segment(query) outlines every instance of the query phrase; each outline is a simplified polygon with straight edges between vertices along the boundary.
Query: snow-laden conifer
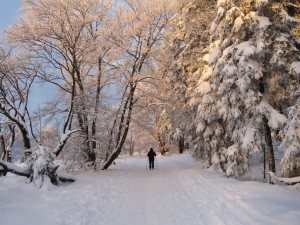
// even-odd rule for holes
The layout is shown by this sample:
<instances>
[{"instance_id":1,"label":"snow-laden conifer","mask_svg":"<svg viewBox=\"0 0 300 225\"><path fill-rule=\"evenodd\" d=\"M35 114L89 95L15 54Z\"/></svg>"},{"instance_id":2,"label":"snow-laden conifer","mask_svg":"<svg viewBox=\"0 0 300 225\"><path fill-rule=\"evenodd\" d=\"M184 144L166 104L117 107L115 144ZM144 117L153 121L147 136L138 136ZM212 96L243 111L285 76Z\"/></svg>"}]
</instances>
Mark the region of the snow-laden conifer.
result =
<instances>
[{"instance_id":1,"label":"snow-laden conifer","mask_svg":"<svg viewBox=\"0 0 300 225\"><path fill-rule=\"evenodd\" d=\"M284 133L284 138L282 142L280 147L285 150L284 151L284 155L281 161L281 172L282 176L284 176L289 177L294 175L293 173L296 169L300 168L300 100L298 99L297 103L288 109L288 116L287 125L285 126Z\"/></svg>"},{"instance_id":2,"label":"snow-laden conifer","mask_svg":"<svg viewBox=\"0 0 300 225\"><path fill-rule=\"evenodd\" d=\"M194 103L193 92L203 69L204 63L202 59L206 48L209 43L209 29L214 17L216 10L216 1L206 0L188 0L183 2L181 9L177 14L174 23L174 28L171 34L171 45L170 45L173 56L172 63L170 67L171 72L170 81L172 88L173 96L179 106L174 110L176 115L172 122L173 127L179 128L183 133L185 142L193 142L196 137L195 132L195 127L193 122L197 109L197 104Z\"/></svg>"},{"instance_id":3,"label":"snow-laden conifer","mask_svg":"<svg viewBox=\"0 0 300 225\"><path fill-rule=\"evenodd\" d=\"M224 169L228 175L240 175L248 169L248 156L261 151L263 145L266 143L272 157L272 148L270 130L275 129L281 129L286 119L281 110L294 103L291 94L295 89L297 78L290 71L290 65L299 59L299 52L295 45L297 41L290 30L295 24L295 20L287 14L280 5L270 1L239 1L219 0L217 16L211 28L212 38L212 43L210 47L210 52L205 58L207 65L198 83L195 96L199 104L197 118L200 137L199 149L196 153L205 158L209 165L213 164ZM271 166L270 170L275 170L274 157L269 160Z\"/></svg>"}]
</instances>

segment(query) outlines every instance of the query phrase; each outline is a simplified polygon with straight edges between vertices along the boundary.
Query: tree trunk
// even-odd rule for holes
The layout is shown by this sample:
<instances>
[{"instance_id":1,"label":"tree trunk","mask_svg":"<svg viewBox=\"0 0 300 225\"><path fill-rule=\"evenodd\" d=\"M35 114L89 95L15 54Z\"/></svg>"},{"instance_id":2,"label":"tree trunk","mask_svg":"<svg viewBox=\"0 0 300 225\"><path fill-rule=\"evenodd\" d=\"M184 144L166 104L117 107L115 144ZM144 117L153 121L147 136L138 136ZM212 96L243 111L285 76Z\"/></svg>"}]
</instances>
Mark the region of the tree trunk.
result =
<instances>
[{"instance_id":1,"label":"tree trunk","mask_svg":"<svg viewBox=\"0 0 300 225\"><path fill-rule=\"evenodd\" d=\"M102 170L106 170L115 160L119 155L121 152L122 148L124 144L129 130L129 126L131 121L131 117L134 101L133 103L134 94L136 87L135 85L131 85L130 93L128 97L129 101L128 111L124 131L122 136L120 136L118 143L117 141L117 145L116 149L110 158L105 164L102 169ZM123 124L122 127L119 127L119 131L120 133L123 127ZM123 106L125 107L124 109L128 108L126 107L127 103ZM124 111L122 116L125 116Z\"/></svg>"},{"instance_id":2,"label":"tree trunk","mask_svg":"<svg viewBox=\"0 0 300 225\"><path fill-rule=\"evenodd\" d=\"M23 126L23 124L17 124L17 125L20 130L23 140L23 142L25 150L24 157L24 161L25 161L29 158L32 153L31 148L31 144L28 132L26 128L26 127Z\"/></svg>"},{"instance_id":3,"label":"tree trunk","mask_svg":"<svg viewBox=\"0 0 300 225\"><path fill-rule=\"evenodd\" d=\"M16 126L9 125L10 135L9 142L6 147L7 157L7 161L10 162L12 161L12 148L14 144L16 138L15 127Z\"/></svg>"},{"instance_id":4,"label":"tree trunk","mask_svg":"<svg viewBox=\"0 0 300 225\"><path fill-rule=\"evenodd\" d=\"M25 150L25 161L31 154L31 144L29 136L29 133L25 125L25 122L20 121L11 115L1 103L0 104L0 109L3 115L7 117L10 121L14 122L20 131L23 139L23 142Z\"/></svg>"},{"instance_id":5,"label":"tree trunk","mask_svg":"<svg viewBox=\"0 0 300 225\"><path fill-rule=\"evenodd\" d=\"M161 155L165 155L166 151L167 153L166 145L164 139L164 137L162 135L158 134L158 138L160 153Z\"/></svg>"},{"instance_id":6,"label":"tree trunk","mask_svg":"<svg viewBox=\"0 0 300 225\"><path fill-rule=\"evenodd\" d=\"M160 147L160 153L161 155L165 155L165 154L167 151L165 145L160 144L159 149Z\"/></svg>"},{"instance_id":7,"label":"tree trunk","mask_svg":"<svg viewBox=\"0 0 300 225\"><path fill-rule=\"evenodd\" d=\"M83 148L85 155L86 153L86 161L90 163L92 163L92 165L94 165L96 160L96 155L92 148L91 143L89 131L88 120L86 115L85 114L86 107L84 106L82 106L82 108L77 114L78 123L82 133L84 136L84 141L83 145L84 149Z\"/></svg>"},{"instance_id":8,"label":"tree trunk","mask_svg":"<svg viewBox=\"0 0 300 225\"><path fill-rule=\"evenodd\" d=\"M63 133L66 133L68 126L70 131L71 128L73 115L74 109L74 105L76 93L75 87L76 88L74 76L72 73L72 85L71 98L69 112L66 120L63 127Z\"/></svg>"},{"instance_id":9,"label":"tree trunk","mask_svg":"<svg viewBox=\"0 0 300 225\"><path fill-rule=\"evenodd\" d=\"M27 150L31 149L31 145L27 129L23 126L20 127L19 125L19 127L21 132L23 139L25 149Z\"/></svg>"},{"instance_id":10,"label":"tree trunk","mask_svg":"<svg viewBox=\"0 0 300 225\"><path fill-rule=\"evenodd\" d=\"M6 156L6 151L4 137L3 133L2 133L0 129L0 159L5 160ZM2 176L6 176L7 172L8 171L4 170L6 169L0 166L0 177Z\"/></svg>"},{"instance_id":11,"label":"tree trunk","mask_svg":"<svg viewBox=\"0 0 300 225\"><path fill-rule=\"evenodd\" d=\"M265 138L266 146L268 154L269 170L270 171L274 173L275 173L276 170L274 152L273 147L271 134L271 130L268 124L268 121L265 115L263 115L263 125L265 134ZM263 79L261 79L259 85L260 91L264 96L265 92L265 87Z\"/></svg>"},{"instance_id":12,"label":"tree trunk","mask_svg":"<svg viewBox=\"0 0 300 225\"><path fill-rule=\"evenodd\" d=\"M97 82L96 91L95 108L95 114L92 123L91 137L92 139L92 149L94 153L96 148L97 147L96 140L96 134L97 132L96 125L98 121L98 115L100 100L101 85L102 67L102 60L103 59L99 58L98 63L98 71Z\"/></svg>"},{"instance_id":13,"label":"tree trunk","mask_svg":"<svg viewBox=\"0 0 300 225\"><path fill-rule=\"evenodd\" d=\"M264 174L263 175L265 180L266 178L266 150L264 145L263 148L263 160Z\"/></svg>"},{"instance_id":14,"label":"tree trunk","mask_svg":"<svg viewBox=\"0 0 300 225\"><path fill-rule=\"evenodd\" d=\"M180 138L179 141L179 154L182 154L184 150L184 138Z\"/></svg>"},{"instance_id":15,"label":"tree trunk","mask_svg":"<svg viewBox=\"0 0 300 225\"><path fill-rule=\"evenodd\" d=\"M134 144L132 134L132 130L131 132L130 140L130 144L129 155L132 156L133 156L134 148Z\"/></svg>"},{"instance_id":16,"label":"tree trunk","mask_svg":"<svg viewBox=\"0 0 300 225\"><path fill-rule=\"evenodd\" d=\"M92 141L90 135L90 130L88 118L88 114L87 116L88 111L85 100L85 94L84 87L83 83L79 66L78 67L79 63L75 52L73 52L73 61L74 75L73 79L75 79L77 85L79 90L79 94L76 96L80 98L79 101L79 109L77 113L78 120L80 129L81 129L83 134L85 135L84 144L84 151L87 157L87 162L92 163L92 166L95 166L96 157L96 153L93 151L92 146Z\"/></svg>"},{"instance_id":17,"label":"tree trunk","mask_svg":"<svg viewBox=\"0 0 300 225\"><path fill-rule=\"evenodd\" d=\"M0 129L0 159L5 160L7 154L5 144L4 136L2 132L1 131Z\"/></svg>"},{"instance_id":18,"label":"tree trunk","mask_svg":"<svg viewBox=\"0 0 300 225\"><path fill-rule=\"evenodd\" d=\"M266 117L264 115L263 119L265 131L265 138L268 155L269 168L269 172L270 171L274 173L276 172L275 160L273 147L271 134L271 130L268 124L268 121Z\"/></svg>"},{"instance_id":19,"label":"tree trunk","mask_svg":"<svg viewBox=\"0 0 300 225\"><path fill-rule=\"evenodd\" d=\"M114 134L114 130L116 126L119 114L121 110L121 107L120 107L117 112L116 117L114 120L112 127L110 131L110 137L107 150L105 157L105 161L107 161L112 151L113 140ZM121 104L121 106L123 102L125 98L126 99L125 103L125 107L124 105L122 112L123 112L122 116L124 114L127 107L128 101L129 101L128 97L126 98L125 97L127 90L129 86L130 85L127 85L124 91L122 98ZM119 140L119 138L115 139L118 140ZM120 135L118 132L118 136ZM119 131L120 133L120 128Z\"/></svg>"}]
</instances>

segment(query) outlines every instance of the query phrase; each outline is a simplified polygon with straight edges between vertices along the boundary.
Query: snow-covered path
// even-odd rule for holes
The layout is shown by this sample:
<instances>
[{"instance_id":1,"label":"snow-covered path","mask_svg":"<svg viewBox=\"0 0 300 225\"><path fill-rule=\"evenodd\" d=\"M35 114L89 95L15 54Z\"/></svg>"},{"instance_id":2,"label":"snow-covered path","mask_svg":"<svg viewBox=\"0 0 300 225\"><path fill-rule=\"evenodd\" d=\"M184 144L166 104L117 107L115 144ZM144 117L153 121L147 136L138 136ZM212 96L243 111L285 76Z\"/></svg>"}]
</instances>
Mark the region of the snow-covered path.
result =
<instances>
[{"instance_id":1,"label":"snow-covered path","mask_svg":"<svg viewBox=\"0 0 300 225\"><path fill-rule=\"evenodd\" d=\"M135 158L126 158L121 160L119 165L109 170L99 173L80 175L77 182L66 187L52 187L48 189L37 190L31 185L22 184L23 178L9 177L0 180L0 224L11 225L17 224L40 225L140 225L172 225L231 224L279 224L300 224L300 193L289 188L255 182L243 182L227 178L218 173L201 169L199 162L194 162L189 155L158 158L158 169L153 171L146 170L146 158L141 157Z\"/></svg>"}]
</instances>

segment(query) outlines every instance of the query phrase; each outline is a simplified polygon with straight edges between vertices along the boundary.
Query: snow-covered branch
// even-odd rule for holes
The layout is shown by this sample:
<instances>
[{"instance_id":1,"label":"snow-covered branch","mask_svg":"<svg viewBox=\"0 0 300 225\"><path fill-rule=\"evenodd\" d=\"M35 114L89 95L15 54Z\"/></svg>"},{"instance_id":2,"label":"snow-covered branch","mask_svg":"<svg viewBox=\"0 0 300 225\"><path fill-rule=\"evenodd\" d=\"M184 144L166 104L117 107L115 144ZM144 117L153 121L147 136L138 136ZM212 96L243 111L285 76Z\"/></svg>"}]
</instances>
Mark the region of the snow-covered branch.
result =
<instances>
[{"instance_id":1,"label":"snow-covered branch","mask_svg":"<svg viewBox=\"0 0 300 225\"><path fill-rule=\"evenodd\" d=\"M0 167L1 165L6 172L10 172L20 176L24 176L28 178L30 177L30 172L26 169L28 168L23 168L16 165L12 163L4 161L0 159Z\"/></svg>"},{"instance_id":2,"label":"snow-covered branch","mask_svg":"<svg viewBox=\"0 0 300 225\"><path fill-rule=\"evenodd\" d=\"M0 159L0 166L2 166L4 171L6 172L10 172L17 175L22 176L29 178L33 175L32 174L28 168L28 167L23 168L12 163L4 161ZM57 173L58 180L62 182L75 182L75 177L70 174L64 173ZM57 170L59 166L56 166L53 172L55 173Z\"/></svg>"},{"instance_id":3,"label":"snow-covered branch","mask_svg":"<svg viewBox=\"0 0 300 225\"><path fill-rule=\"evenodd\" d=\"M273 183L281 182L288 185L293 185L299 183L300 183L300 176L296 177L290 178L277 177L274 173L269 171L269 172L266 173L269 174L270 178L270 181Z\"/></svg>"},{"instance_id":4,"label":"snow-covered branch","mask_svg":"<svg viewBox=\"0 0 300 225\"><path fill-rule=\"evenodd\" d=\"M77 130L73 130L69 131L61 136L60 143L54 148L53 153L57 156L59 155L66 143L68 139L71 135L72 134L76 132L80 131L80 129L75 129Z\"/></svg>"}]
</instances>

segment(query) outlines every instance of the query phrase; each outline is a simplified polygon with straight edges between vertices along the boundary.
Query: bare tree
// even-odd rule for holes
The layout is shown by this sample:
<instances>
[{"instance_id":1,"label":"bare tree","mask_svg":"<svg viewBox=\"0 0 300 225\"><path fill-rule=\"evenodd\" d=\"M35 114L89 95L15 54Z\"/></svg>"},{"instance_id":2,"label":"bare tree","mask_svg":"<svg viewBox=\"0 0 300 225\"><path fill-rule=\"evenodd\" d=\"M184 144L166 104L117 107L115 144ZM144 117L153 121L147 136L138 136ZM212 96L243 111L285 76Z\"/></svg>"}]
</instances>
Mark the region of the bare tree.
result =
<instances>
[{"instance_id":1,"label":"bare tree","mask_svg":"<svg viewBox=\"0 0 300 225\"><path fill-rule=\"evenodd\" d=\"M13 140L15 133L14 126L16 126L22 137L25 150L25 153L31 154L31 145L30 134L37 142L33 129L31 117L28 109L29 97L32 86L37 75L37 71L38 65L35 65L28 62L28 53L23 53L13 54L9 51L4 55L0 56L1 60L0 65L0 114L2 114L10 124L9 128L13 135ZM4 49L2 52L5 53Z\"/></svg>"},{"instance_id":2,"label":"bare tree","mask_svg":"<svg viewBox=\"0 0 300 225\"><path fill-rule=\"evenodd\" d=\"M150 74L150 67L155 65L155 56L163 43L166 30L172 19L177 5L177 1L171 1L165 0L161 1L155 0L149 1L137 0L139 1L127 0L124 5L119 4L114 13L113 19L111 21L113 29L108 37L108 41L114 44L120 57L116 62L122 76L122 80L125 84L126 99L123 104L117 134L116 144L113 153L103 167L103 169L107 169L118 156L121 151L127 136L132 117L133 108L138 99L136 96L136 91L141 83L149 81L153 78L153 74Z\"/></svg>"},{"instance_id":3,"label":"bare tree","mask_svg":"<svg viewBox=\"0 0 300 225\"><path fill-rule=\"evenodd\" d=\"M8 32L8 36L10 41L18 45L19 48L26 49L32 54L31 60L37 60L43 65L38 72L38 77L43 81L53 84L63 92L69 101L63 127L63 133L70 129L75 119L84 138L84 151L88 162L94 163L96 158L95 151L95 140L97 116L99 110L100 92L104 84L103 74L104 68L103 69L104 58L108 50L101 42L101 29L103 29L103 20L107 15L107 11L111 6L110 1L100 2L97 0L90 0L84 1L78 0L54 1L48 0L44 1L40 0L36 1L26 0L23 7L24 15L20 23L13 26ZM91 93L96 99L91 101Z\"/></svg>"}]
</instances>

